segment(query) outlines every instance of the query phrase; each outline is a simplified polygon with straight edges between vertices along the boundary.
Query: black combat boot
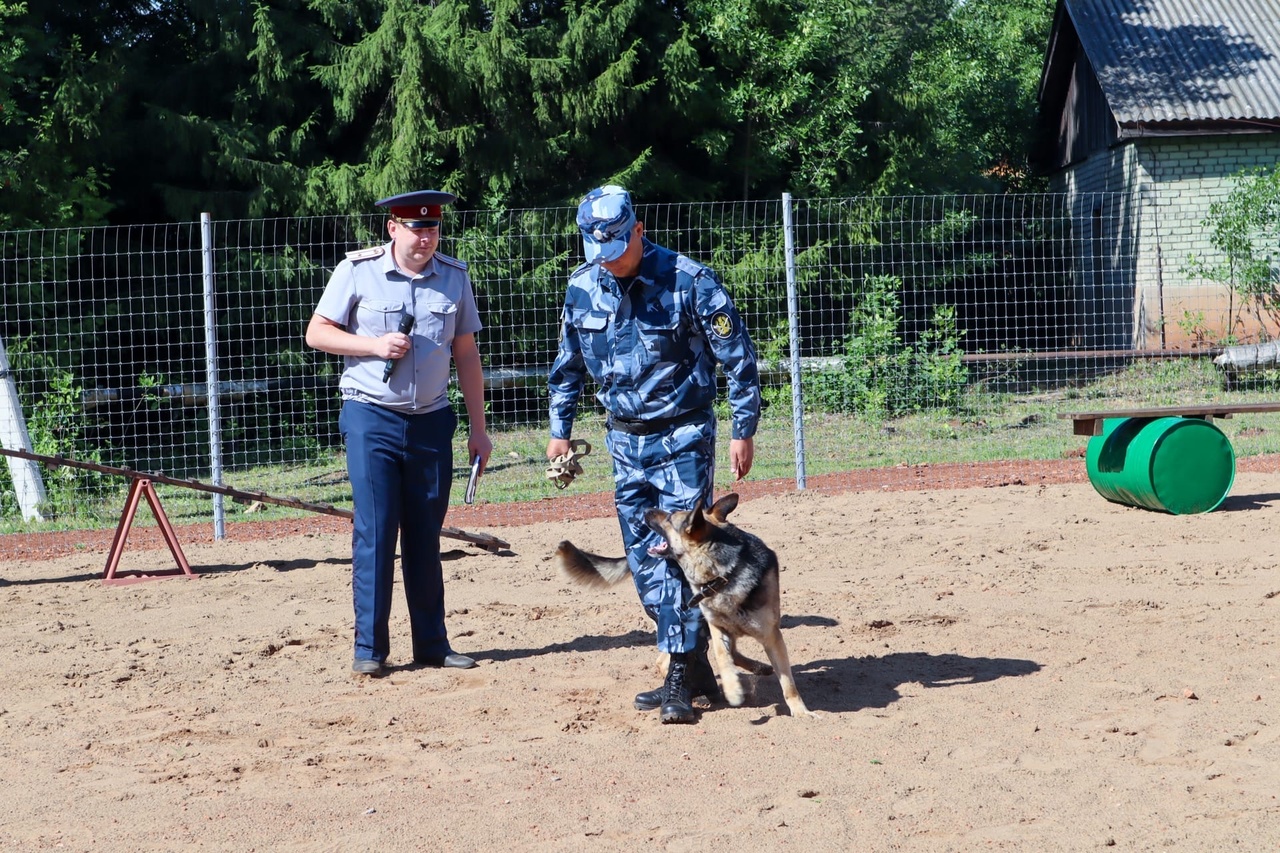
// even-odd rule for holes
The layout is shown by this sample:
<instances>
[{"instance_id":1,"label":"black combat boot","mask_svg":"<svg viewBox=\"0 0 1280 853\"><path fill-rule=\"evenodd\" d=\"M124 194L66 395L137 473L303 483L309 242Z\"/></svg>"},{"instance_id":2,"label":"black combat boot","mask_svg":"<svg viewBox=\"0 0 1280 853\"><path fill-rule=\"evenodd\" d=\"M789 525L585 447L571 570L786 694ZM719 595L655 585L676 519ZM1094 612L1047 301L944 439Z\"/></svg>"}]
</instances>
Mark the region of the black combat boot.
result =
<instances>
[{"instance_id":1,"label":"black combat boot","mask_svg":"<svg viewBox=\"0 0 1280 853\"><path fill-rule=\"evenodd\" d=\"M662 723L692 723L696 721L696 715L691 703L686 678L688 663L688 653L672 653L667 675L663 688L663 699L660 711L660 719Z\"/></svg>"},{"instance_id":2,"label":"black combat boot","mask_svg":"<svg viewBox=\"0 0 1280 853\"><path fill-rule=\"evenodd\" d=\"M690 694L697 703L709 705L721 701L723 697L708 659L710 634L707 624L704 620L700 626L695 648L689 655L687 677ZM634 701L634 707L641 711L651 711L660 708L663 703L665 684L653 690L637 694Z\"/></svg>"},{"instance_id":3,"label":"black combat boot","mask_svg":"<svg viewBox=\"0 0 1280 853\"><path fill-rule=\"evenodd\" d=\"M639 693L635 696L634 703L634 707L640 711L649 711L656 710L661 706L665 689L665 684L653 690Z\"/></svg>"}]
</instances>

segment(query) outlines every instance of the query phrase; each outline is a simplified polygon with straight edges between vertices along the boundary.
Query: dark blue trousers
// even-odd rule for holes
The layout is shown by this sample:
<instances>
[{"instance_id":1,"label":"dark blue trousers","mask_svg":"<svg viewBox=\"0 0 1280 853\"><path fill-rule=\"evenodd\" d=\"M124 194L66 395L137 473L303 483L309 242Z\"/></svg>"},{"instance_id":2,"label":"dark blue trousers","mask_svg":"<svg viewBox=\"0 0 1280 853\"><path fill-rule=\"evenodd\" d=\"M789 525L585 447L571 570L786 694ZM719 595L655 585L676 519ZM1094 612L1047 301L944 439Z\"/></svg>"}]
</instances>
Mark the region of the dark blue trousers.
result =
<instances>
[{"instance_id":1,"label":"dark blue trousers","mask_svg":"<svg viewBox=\"0 0 1280 853\"><path fill-rule=\"evenodd\" d=\"M399 536L404 593L411 625L414 658L437 657L451 653L446 630L442 568L440 557L440 533L447 511L453 470L452 441L458 419L450 406L427 414L403 414L372 404L349 401L344 402L338 423L346 444L348 472L354 499L352 586L355 619L354 659L387 660L390 651L389 622L394 581L394 560Z\"/></svg>"}]
</instances>

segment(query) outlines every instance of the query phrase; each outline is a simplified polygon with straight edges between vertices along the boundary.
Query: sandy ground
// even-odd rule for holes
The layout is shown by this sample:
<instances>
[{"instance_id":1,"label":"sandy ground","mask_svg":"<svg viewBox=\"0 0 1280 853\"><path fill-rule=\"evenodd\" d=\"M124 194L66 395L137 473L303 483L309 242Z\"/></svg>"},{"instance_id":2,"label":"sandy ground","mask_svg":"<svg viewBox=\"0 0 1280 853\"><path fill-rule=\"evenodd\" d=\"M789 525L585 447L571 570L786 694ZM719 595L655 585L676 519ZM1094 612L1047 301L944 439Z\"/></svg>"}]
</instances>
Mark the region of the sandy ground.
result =
<instances>
[{"instance_id":1,"label":"sandy ground","mask_svg":"<svg viewBox=\"0 0 1280 853\"><path fill-rule=\"evenodd\" d=\"M657 685L650 629L629 586L589 591L556 576L547 557L561 538L616 553L619 535L610 517L496 529L512 546L500 555L446 540L449 619L455 647L481 660L473 671L404 667L409 633L399 591L392 623L394 670L383 680L350 677L349 541L344 534L287 535L267 541L189 544L185 552L199 576L116 586L102 584L103 551L5 564L0 571L0 642L7 650L0 704L0 778L5 779L0 846L18 850L128 851L521 850L1272 850L1280 844L1280 683L1275 475L1245 473L1221 509L1205 515L1175 516L1106 502L1086 482L907 492L784 493L746 499L733 518L768 541L781 557L785 633L801 692L818 720L787 717L776 679L758 678L744 707L706 709L695 726L666 726L630 706L633 694ZM167 550L130 550L121 568L158 569L173 565Z\"/></svg>"}]
</instances>

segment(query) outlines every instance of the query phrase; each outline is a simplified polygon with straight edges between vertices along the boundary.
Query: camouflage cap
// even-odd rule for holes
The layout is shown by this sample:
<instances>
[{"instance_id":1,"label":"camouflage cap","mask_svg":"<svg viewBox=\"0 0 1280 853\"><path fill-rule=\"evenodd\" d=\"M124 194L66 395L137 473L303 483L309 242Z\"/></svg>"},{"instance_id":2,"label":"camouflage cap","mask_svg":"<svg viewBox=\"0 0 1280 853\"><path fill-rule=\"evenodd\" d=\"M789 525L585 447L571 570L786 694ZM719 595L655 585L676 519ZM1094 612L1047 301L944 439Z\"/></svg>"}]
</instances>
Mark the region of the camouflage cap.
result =
<instances>
[{"instance_id":1,"label":"camouflage cap","mask_svg":"<svg viewBox=\"0 0 1280 853\"><path fill-rule=\"evenodd\" d=\"M618 185L606 185L592 190L583 199L578 207L577 224L583 235L585 255L587 262L594 264L615 260L621 256L627 247L637 221L633 203L628 191Z\"/></svg>"}]
</instances>

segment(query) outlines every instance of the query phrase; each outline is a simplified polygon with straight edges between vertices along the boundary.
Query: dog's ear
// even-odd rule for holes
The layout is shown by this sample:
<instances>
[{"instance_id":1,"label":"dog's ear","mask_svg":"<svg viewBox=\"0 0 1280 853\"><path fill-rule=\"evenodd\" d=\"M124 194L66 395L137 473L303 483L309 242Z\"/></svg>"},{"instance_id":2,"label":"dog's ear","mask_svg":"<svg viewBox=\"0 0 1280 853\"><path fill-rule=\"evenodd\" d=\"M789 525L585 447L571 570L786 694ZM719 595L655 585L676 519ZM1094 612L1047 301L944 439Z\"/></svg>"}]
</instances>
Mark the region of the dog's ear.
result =
<instances>
[{"instance_id":1,"label":"dog's ear","mask_svg":"<svg viewBox=\"0 0 1280 853\"><path fill-rule=\"evenodd\" d=\"M726 521L729 514L737 507L739 500L739 495L735 493L729 493L714 503L709 513L713 520L722 523Z\"/></svg>"},{"instance_id":2,"label":"dog's ear","mask_svg":"<svg viewBox=\"0 0 1280 853\"><path fill-rule=\"evenodd\" d=\"M709 525L703 511L702 505L698 504L689 514L685 531L685 535L689 538L696 541L700 541L706 538Z\"/></svg>"}]
</instances>

